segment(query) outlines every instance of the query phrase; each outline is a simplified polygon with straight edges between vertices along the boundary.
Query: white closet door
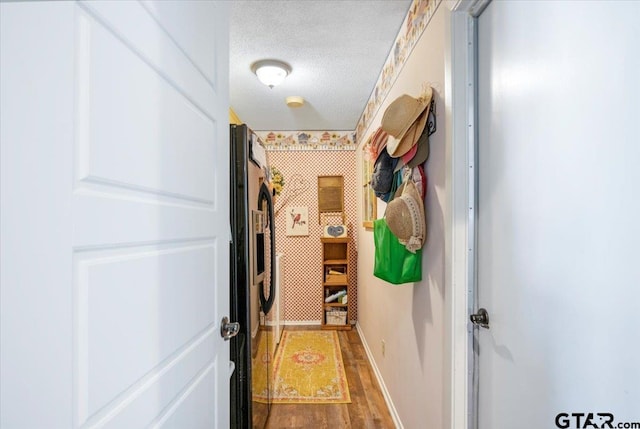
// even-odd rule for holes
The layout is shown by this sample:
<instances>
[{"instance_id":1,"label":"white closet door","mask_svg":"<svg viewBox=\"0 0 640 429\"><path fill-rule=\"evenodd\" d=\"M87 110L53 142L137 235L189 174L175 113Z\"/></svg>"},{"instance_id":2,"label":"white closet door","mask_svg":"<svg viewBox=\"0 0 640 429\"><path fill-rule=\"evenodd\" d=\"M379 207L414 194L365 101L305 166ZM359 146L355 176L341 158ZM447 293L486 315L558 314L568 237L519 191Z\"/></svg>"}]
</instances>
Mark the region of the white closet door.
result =
<instances>
[{"instance_id":1,"label":"white closet door","mask_svg":"<svg viewBox=\"0 0 640 429\"><path fill-rule=\"evenodd\" d=\"M477 330L479 361L479 429L617 427L618 422L639 422L640 385L638 307L640 300L640 273L638 269L640 157L638 126L640 119L640 49L640 2L550 1L492 1L478 19L479 97L478 305L489 310L490 328ZM616 422L607 427L608 418L597 413L611 413Z\"/></svg>"}]
</instances>

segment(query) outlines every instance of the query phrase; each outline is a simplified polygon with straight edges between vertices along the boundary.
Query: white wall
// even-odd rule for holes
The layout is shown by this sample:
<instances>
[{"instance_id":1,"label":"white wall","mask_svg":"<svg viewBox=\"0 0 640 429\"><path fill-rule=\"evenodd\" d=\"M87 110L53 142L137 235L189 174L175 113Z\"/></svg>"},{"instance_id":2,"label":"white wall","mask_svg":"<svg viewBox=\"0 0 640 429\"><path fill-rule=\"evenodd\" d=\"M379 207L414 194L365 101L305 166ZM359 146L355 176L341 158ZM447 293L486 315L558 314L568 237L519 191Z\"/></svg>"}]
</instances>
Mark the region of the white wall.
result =
<instances>
[{"instance_id":1,"label":"white wall","mask_svg":"<svg viewBox=\"0 0 640 429\"><path fill-rule=\"evenodd\" d=\"M361 141L365 143L369 135L377 129L385 109L391 102L404 93L417 97L426 83L433 87L437 114L437 132L430 137L430 156L425 168L428 179L428 189L425 204L427 216L428 237L423 252L423 281L414 284L392 285L373 276L374 250L373 231L362 228L358 236L359 291L358 295L359 311L358 322L365 341L369 347L376 367L379 371L401 424L406 428L441 428L448 419L444 414L447 403L445 396L450 389L445 362L445 335L447 331L445 305L445 220L450 217L449 201L450 189L446 178L448 173L447 162L445 115L448 103L445 99L446 70L451 13L448 4L442 2L408 59L388 95ZM382 217L386 205L378 199L378 217ZM386 343L386 353L382 355L382 340Z\"/></svg>"}]
</instances>

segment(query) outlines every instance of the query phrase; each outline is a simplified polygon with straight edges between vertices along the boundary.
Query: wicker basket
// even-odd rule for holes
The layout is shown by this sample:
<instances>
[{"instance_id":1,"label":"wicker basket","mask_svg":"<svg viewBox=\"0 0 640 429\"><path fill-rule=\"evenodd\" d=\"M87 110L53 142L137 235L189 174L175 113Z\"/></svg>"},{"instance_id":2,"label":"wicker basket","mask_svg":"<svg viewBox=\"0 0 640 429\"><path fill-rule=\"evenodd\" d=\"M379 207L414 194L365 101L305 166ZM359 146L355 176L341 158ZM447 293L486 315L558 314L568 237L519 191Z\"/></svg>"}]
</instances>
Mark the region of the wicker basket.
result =
<instances>
[{"instance_id":1,"label":"wicker basket","mask_svg":"<svg viewBox=\"0 0 640 429\"><path fill-rule=\"evenodd\" d=\"M347 317L347 311L335 310L326 310L326 325L345 325Z\"/></svg>"}]
</instances>

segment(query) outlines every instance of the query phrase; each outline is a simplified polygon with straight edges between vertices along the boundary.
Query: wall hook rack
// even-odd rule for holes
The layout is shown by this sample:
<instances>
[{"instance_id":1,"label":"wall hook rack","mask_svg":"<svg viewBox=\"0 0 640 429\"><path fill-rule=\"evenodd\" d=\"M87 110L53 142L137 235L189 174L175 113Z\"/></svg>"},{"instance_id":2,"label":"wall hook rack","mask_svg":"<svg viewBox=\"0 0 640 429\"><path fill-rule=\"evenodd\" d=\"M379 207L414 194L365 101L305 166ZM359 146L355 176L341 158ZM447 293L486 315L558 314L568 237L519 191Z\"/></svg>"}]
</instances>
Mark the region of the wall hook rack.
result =
<instances>
[{"instance_id":1,"label":"wall hook rack","mask_svg":"<svg viewBox=\"0 0 640 429\"><path fill-rule=\"evenodd\" d=\"M436 106L435 101L433 98L430 103L429 112L427 119L427 123L426 125L428 132L429 136L436 132L436 117L435 110Z\"/></svg>"}]
</instances>

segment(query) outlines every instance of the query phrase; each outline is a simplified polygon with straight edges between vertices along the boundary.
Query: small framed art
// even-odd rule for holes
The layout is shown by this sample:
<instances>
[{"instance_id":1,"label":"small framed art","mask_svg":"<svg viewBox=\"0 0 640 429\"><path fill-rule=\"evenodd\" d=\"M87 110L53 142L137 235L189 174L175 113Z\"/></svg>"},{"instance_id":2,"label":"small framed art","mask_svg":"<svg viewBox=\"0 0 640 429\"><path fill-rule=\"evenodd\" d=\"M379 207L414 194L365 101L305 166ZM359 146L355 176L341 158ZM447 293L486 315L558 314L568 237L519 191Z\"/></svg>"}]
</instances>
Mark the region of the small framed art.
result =
<instances>
[{"instance_id":1,"label":"small framed art","mask_svg":"<svg viewBox=\"0 0 640 429\"><path fill-rule=\"evenodd\" d=\"M287 217L286 215L286 236L309 236L308 223L308 207L298 207L290 206L286 208Z\"/></svg>"}]
</instances>

